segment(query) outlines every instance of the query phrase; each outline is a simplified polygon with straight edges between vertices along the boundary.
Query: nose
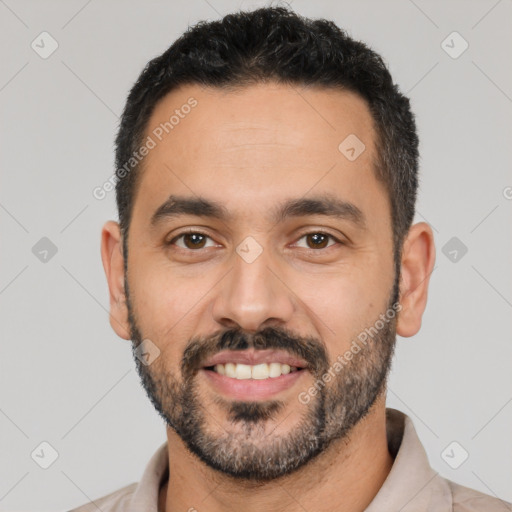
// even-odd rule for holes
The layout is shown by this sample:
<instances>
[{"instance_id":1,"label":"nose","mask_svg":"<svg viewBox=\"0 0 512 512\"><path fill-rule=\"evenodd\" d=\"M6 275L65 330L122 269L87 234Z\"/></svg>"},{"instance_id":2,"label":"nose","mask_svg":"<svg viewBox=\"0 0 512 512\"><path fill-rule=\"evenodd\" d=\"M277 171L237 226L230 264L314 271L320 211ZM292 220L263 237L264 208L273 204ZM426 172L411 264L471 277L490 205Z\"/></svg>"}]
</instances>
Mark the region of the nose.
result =
<instances>
[{"instance_id":1,"label":"nose","mask_svg":"<svg viewBox=\"0 0 512 512\"><path fill-rule=\"evenodd\" d=\"M293 294L290 288L286 286L284 276L280 274L278 265L272 263L268 251L264 250L253 262L246 261L236 253L234 257L234 267L219 284L217 295L214 300L212 311L215 321L224 326L231 328L238 327L247 331L257 331L271 325L289 323L295 308Z\"/></svg>"}]
</instances>

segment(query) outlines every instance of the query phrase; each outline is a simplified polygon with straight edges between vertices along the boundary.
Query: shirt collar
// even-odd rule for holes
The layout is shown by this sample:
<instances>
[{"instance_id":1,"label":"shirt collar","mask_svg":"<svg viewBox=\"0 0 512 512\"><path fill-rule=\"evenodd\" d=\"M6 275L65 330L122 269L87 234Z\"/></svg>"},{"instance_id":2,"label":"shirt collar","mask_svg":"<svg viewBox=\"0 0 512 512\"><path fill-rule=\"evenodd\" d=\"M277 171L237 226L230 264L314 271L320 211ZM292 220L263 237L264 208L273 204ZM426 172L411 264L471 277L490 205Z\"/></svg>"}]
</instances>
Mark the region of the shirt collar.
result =
<instances>
[{"instance_id":1,"label":"shirt collar","mask_svg":"<svg viewBox=\"0 0 512 512\"><path fill-rule=\"evenodd\" d=\"M394 459L392 468L380 490L367 508L365 512L384 512L388 511L401 512L445 512L452 511L452 494L447 482L435 471L431 468L424 448L419 439L411 419L400 411L388 408L386 413L388 448Z\"/></svg>"},{"instance_id":2,"label":"shirt collar","mask_svg":"<svg viewBox=\"0 0 512 512\"><path fill-rule=\"evenodd\" d=\"M164 478L168 475L169 466L168 449L167 441L158 448L147 464L141 479L136 488L130 502L127 512L139 512L143 510L147 512L158 512L158 503L160 487Z\"/></svg>"},{"instance_id":3,"label":"shirt collar","mask_svg":"<svg viewBox=\"0 0 512 512\"><path fill-rule=\"evenodd\" d=\"M386 413L388 450L394 458L393 466L380 490L367 508L365 512L432 512L448 512L452 510L452 494L446 481L430 467L426 453L418 437L411 419L400 411L387 408ZM169 465L167 441L158 448L149 461L130 501L129 512L138 512L142 510L149 512L158 512L158 503L160 484L168 476Z\"/></svg>"}]
</instances>

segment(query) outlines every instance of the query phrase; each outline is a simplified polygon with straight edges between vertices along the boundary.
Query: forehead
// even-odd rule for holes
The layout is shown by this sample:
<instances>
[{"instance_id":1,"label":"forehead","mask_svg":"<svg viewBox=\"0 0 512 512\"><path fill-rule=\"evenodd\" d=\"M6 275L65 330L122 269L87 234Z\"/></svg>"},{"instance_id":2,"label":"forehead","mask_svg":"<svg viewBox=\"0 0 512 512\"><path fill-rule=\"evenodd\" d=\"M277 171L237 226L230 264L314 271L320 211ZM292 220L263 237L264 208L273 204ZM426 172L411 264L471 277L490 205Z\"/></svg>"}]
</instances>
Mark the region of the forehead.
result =
<instances>
[{"instance_id":1,"label":"forehead","mask_svg":"<svg viewBox=\"0 0 512 512\"><path fill-rule=\"evenodd\" d=\"M252 199L256 205L287 196L304 196L309 190L335 192L365 201L363 196L382 191L374 176L375 136L373 121L366 102L355 93L338 89L310 88L272 83L251 85L236 91L202 87L196 84L183 86L164 97L154 109L146 130L146 138L151 138L154 146L144 159L134 212L139 202L145 208L156 208L173 193L217 199L234 208ZM364 150L356 159L347 158L347 146L353 146L357 152Z\"/></svg>"},{"instance_id":2,"label":"forehead","mask_svg":"<svg viewBox=\"0 0 512 512\"><path fill-rule=\"evenodd\" d=\"M266 84L256 84L235 90L205 87L195 84L183 86L164 97L156 106L148 123L147 134L152 134L161 147L172 145L176 159L191 156L190 150L194 150L193 155L196 161L208 154L209 161L216 157L226 160L225 151L245 152L258 145L281 146L282 151L292 151L303 143L311 155L325 150L336 155L338 143L348 134L357 134L365 140L367 146L371 146L373 141L373 121L365 100L351 91L321 87L307 88L270 82ZM152 151L149 160L159 152ZM216 150L214 156L210 152L211 148Z\"/></svg>"}]
</instances>

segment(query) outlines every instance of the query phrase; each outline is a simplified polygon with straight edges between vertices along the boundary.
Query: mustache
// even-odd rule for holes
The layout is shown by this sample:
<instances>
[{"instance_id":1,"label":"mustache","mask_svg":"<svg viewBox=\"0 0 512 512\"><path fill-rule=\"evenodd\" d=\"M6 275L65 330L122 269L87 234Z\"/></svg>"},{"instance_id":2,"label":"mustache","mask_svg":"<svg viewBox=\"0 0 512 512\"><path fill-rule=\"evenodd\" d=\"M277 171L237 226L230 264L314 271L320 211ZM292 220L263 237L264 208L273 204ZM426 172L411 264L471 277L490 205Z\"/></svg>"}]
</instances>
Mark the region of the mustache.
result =
<instances>
[{"instance_id":1,"label":"mustache","mask_svg":"<svg viewBox=\"0 0 512 512\"><path fill-rule=\"evenodd\" d=\"M251 348L256 350L273 349L280 349L288 351L292 355L302 358L307 363L310 370L315 374L321 374L329 367L327 351L323 342L313 337L305 337L294 335L290 330L283 328L267 327L256 333L247 333L240 329L232 329L220 331L209 337L196 337L190 341L184 351L181 364L181 371L185 378L193 377L203 365L204 361L219 352L226 350L245 350Z\"/></svg>"}]
</instances>

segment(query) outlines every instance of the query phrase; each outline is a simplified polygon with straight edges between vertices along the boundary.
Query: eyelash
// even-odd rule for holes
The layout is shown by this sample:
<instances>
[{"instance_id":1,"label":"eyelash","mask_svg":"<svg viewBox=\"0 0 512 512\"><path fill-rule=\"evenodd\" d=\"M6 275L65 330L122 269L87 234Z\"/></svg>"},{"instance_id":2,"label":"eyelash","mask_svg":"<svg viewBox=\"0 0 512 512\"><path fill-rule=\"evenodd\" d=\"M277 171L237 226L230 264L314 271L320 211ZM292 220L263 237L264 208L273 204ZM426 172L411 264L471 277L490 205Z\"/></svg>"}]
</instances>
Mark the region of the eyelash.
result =
<instances>
[{"instance_id":1,"label":"eyelash","mask_svg":"<svg viewBox=\"0 0 512 512\"><path fill-rule=\"evenodd\" d=\"M212 239L209 235L200 231L194 230L189 230L181 233L172 238L172 239L164 244L167 246L172 246L178 240L183 237L187 235L199 235L208 238ZM320 234L328 237L338 244L344 245L344 243L336 237L331 234L327 232L319 231L310 231L302 234L298 239L299 240L309 235ZM317 253L331 248L337 244L333 244L323 248L316 249L308 248L301 248L305 251L311 253ZM189 252L200 252L202 248L197 249L197 250L179 247L178 246L178 250Z\"/></svg>"}]
</instances>

